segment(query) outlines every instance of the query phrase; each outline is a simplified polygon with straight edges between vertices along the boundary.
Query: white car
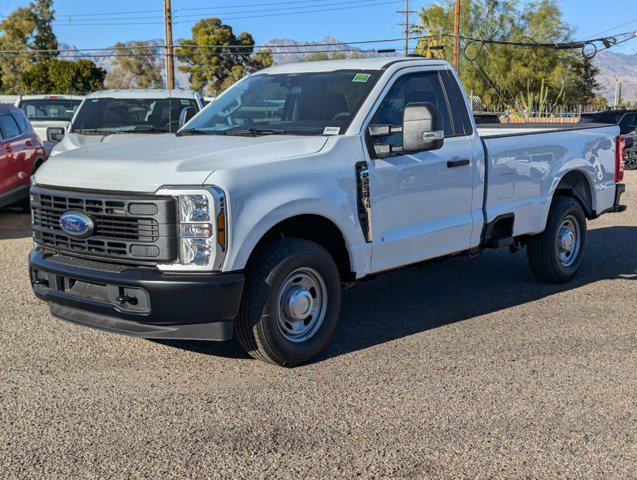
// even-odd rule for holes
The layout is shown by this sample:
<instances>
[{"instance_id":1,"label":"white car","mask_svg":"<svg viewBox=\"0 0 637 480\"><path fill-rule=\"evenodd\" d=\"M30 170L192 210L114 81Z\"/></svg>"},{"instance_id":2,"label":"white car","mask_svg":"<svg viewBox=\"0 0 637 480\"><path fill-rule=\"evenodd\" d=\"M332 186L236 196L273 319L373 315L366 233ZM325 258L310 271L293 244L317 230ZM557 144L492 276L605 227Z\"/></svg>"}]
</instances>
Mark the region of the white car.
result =
<instances>
[{"instance_id":1,"label":"white car","mask_svg":"<svg viewBox=\"0 0 637 480\"><path fill-rule=\"evenodd\" d=\"M53 315L84 325L146 338L229 340L234 334L250 356L288 367L311 360L329 345L339 318L342 284L352 285L386 271L432 259L464 254L475 257L485 248L526 248L531 270L543 281L561 283L575 277L585 257L588 221L608 212L622 212L623 144L617 125L492 125L477 129L467 98L453 69L446 62L407 57L346 60L281 65L253 74L236 83L174 135L144 136L110 144L97 144L55 156L37 171L31 192L35 249L30 254L30 274L35 295L49 303Z\"/></svg>"},{"instance_id":2,"label":"white car","mask_svg":"<svg viewBox=\"0 0 637 480\"><path fill-rule=\"evenodd\" d=\"M178 89L171 90L157 89L118 89L99 91L88 95L73 118L67 134L64 138L52 151L52 156L68 151L99 143L117 141L121 135L137 135L175 132L202 109L204 105L201 95L193 91Z\"/></svg>"},{"instance_id":3,"label":"white car","mask_svg":"<svg viewBox=\"0 0 637 480\"><path fill-rule=\"evenodd\" d=\"M56 144L61 140L68 129L73 116L84 99L84 96L72 95L26 95L18 97L15 101L15 106L24 111L29 119L36 133L44 145L46 153L48 156Z\"/></svg>"}]
</instances>

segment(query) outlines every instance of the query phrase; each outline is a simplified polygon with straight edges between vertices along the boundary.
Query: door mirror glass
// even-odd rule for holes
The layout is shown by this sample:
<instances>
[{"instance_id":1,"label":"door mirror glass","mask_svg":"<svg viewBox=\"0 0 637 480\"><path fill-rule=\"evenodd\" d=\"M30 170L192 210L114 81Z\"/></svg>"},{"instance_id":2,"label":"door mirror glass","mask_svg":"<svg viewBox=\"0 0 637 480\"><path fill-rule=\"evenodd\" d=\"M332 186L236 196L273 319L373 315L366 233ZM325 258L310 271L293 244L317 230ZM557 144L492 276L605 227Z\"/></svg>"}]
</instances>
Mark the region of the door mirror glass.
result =
<instances>
[{"instance_id":1,"label":"door mirror glass","mask_svg":"<svg viewBox=\"0 0 637 480\"><path fill-rule=\"evenodd\" d=\"M179 128L183 127L188 121L194 117L197 112L196 111L194 107L187 107L182 110L180 114L179 121Z\"/></svg>"},{"instance_id":2,"label":"door mirror glass","mask_svg":"<svg viewBox=\"0 0 637 480\"><path fill-rule=\"evenodd\" d=\"M47 140L53 142L59 142L64 138L65 132L64 128L58 127L51 127L47 129Z\"/></svg>"},{"instance_id":3,"label":"door mirror glass","mask_svg":"<svg viewBox=\"0 0 637 480\"><path fill-rule=\"evenodd\" d=\"M432 103L426 102L420 103L409 103L405 108L403 116L403 149L405 153L413 153L422 151L435 150L442 148L444 141L444 121L442 116L438 109Z\"/></svg>"}]
</instances>

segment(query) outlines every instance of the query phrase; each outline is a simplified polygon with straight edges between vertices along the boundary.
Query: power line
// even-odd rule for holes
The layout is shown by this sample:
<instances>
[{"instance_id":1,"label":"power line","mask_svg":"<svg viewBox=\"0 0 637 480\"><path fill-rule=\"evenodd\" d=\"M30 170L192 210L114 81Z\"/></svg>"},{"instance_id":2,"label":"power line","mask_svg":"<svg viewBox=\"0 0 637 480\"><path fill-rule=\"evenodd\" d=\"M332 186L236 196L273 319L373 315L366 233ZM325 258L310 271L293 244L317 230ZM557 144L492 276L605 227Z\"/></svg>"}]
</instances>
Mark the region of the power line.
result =
<instances>
[{"instance_id":1,"label":"power line","mask_svg":"<svg viewBox=\"0 0 637 480\"><path fill-rule=\"evenodd\" d=\"M334 8L306 10L271 14L260 14L257 18L272 17L287 16L314 13L320 13L362 8L367 8L392 4L402 3L402 0L392 0L390 1L378 2L356 5L352 5L344 7L334 7ZM151 25L161 23L164 21L150 22L127 21L106 23L96 23L103 19L96 19L94 23L71 23L64 22L56 24L56 27L85 26L122 26ZM254 15L243 15L244 12L232 12L231 15L237 14L237 16L223 17L224 21L230 20L247 19L254 19ZM172 24L187 23L184 21L176 21ZM340 5L348 2L339 2ZM362 0L354 0L357 1L364 1ZM80 20L83 22L86 20Z\"/></svg>"}]
</instances>

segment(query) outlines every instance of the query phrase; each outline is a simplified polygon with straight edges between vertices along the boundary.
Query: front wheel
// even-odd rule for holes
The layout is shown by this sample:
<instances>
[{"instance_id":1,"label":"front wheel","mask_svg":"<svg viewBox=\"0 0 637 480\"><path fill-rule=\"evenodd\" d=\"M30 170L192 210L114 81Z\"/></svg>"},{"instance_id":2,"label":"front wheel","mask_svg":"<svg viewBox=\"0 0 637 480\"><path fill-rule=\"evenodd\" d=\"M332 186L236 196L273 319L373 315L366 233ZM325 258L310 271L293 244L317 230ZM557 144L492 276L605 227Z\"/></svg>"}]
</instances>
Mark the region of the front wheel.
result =
<instances>
[{"instance_id":1,"label":"front wheel","mask_svg":"<svg viewBox=\"0 0 637 480\"><path fill-rule=\"evenodd\" d=\"M587 241L587 233L586 218L580 205L574 198L559 196L554 199L550 209L545 231L530 238L527 248L527 255L531 269L536 277L544 281L552 283L563 283L569 281L577 272L581 266Z\"/></svg>"},{"instance_id":2,"label":"front wheel","mask_svg":"<svg viewBox=\"0 0 637 480\"><path fill-rule=\"evenodd\" d=\"M235 322L238 339L245 350L255 358L286 367L292 367L309 361L325 349L331 340L339 318L341 295L340 276L335 262L325 249L311 241L292 238L270 240L261 247L247 269L246 284L239 315Z\"/></svg>"}]
</instances>

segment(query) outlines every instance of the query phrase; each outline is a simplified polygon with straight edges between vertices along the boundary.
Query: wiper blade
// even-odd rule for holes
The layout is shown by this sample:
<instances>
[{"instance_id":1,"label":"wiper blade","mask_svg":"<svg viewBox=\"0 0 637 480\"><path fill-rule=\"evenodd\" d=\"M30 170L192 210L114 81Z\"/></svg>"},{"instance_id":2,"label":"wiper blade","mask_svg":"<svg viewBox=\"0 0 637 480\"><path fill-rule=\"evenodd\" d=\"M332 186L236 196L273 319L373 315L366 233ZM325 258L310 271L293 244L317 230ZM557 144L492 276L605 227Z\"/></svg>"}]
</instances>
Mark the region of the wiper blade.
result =
<instances>
[{"instance_id":1,"label":"wiper blade","mask_svg":"<svg viewBox=\"0 0 637 480\"><path fill-rule=\"evenodd\" d=\"M282 129L257 129L252 128L248 129L243 129L227 130L222 133L225 135L249 136L272 135L282 135L286 133L286 131Z\"/></svg>"},{"instance_id":2,"label":"wiper blade","mask_svg":"<svg viewBox=\"0 0 637 480\"><path fill-rule=\"evenodd\" d=\"M109 135L119 133L124 133L122 132L118 132L109 130L95 129L77 129L70 132L72 133L76 133L90 135Z\"/></svg>"},{"instance_id":3,"label":"wiper blade","mask_svg":"<svg viewBox=\"0 0 637 480\"><path fill-rule=\"evenodd\" d=\"M213 135L217 133L215 132L205 130L199 129L190 128L192 129L181 130L177 132L176 133L177 136L182 136L201 135Z\"/></svg>"}]
</instances>

